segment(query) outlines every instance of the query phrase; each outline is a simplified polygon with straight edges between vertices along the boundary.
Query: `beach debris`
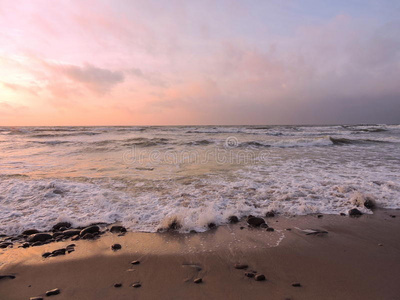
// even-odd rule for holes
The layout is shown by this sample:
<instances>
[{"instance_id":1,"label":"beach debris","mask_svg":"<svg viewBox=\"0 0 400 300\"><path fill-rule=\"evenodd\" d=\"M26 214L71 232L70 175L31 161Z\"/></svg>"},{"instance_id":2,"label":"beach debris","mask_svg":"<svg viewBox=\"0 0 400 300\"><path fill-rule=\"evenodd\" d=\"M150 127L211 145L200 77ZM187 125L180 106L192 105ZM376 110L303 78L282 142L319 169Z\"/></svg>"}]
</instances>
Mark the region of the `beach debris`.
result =
<instances>
[{"instance_id":1,"label":"beach debris","mask_svg":"<svg viewBox=\"0 0 400 300\"><path fill-rule=\"evenodd\" d=\"M268 211L265 215L265 217L270 218L271 217L275 217L275 212L273 211Z\"/></svg>"},{"instance_id":2,"label":"beach debris","mask_svg":"<svg viewBox=\"0 0 400 300\"><path fill-rule=\"evenodd\" d=\"M348 214L350 215L348 216L354 217L358 217L362 215L362 212L355 208L354 208L350 210L349 210Z\"/></svg>"},{"instance_id":3,"label":"beach debris","mask_svg":"<svg viewBox=\"0 0 400 300\"><path fill-rule=\"evenodd\" d=\"M66 228L63 230L65 230L71 227L72 226L71 223L67 222L60 222L56 224L53 227L53 231L57 231L61 229L62 228ZM63 231L62 229L61 231Z\"/></svg>"},{"instance_id":4,"label":"beach debris","mask_svg":"<svg viewBox=\"0 0 400 300\"><path fill-rule=\"evenodd\" d=\"M2 279L6 279L6 278L10 279L14 279L17 277L14 275L0 275L0 281Z\"/></svg>"},{"instance_id":5,"label":"beach debris","mask_svg":"<svg viewBox=\"0 0 400 300\"><path fill-rule=\"evenodd\" d=\"M195 278L193 282L197 284L202 283L202 278L196 278L196 280Z\"/></svg>"},{"instance_id":6,"label":"beach debris","mask_svg":"<svg viewBox=\"0 0 400 300\"><path fill-rule=\"evenodd\" d=\"M125 227L123 226L117 225L115 225L111 227L110 230L111 233L125 233L127 231Z\"/></svg>"},{"instance_id":7,"label":"beach debris","mask_svg":"<svg viewBox=\"0 0 400 300\"><path fill-rule=\"evenodd\" d=\"M141 283L137 282L135 283L134 284L133 282L132 287L137 288L141 287Z\"/></svg>"},{"instance_id":8,"label":"beach debris","mask_svg":"<svg viewBox=\"0 0 400 300\"><path fill-rule=\"evenodd\" d=\"M136 265L140 264L140 261L136 260L135 260L131 262L132 265Z\"/></svg>"},{"instance_id":9,"label":"beach debris","mask_svg":"<svg viewBox=\"0 0 400 300\"><path fill-rule=\"evenodd\" d=\"M301 230L308 235L318 235L327 234L328 232L323 230L315 229L304 229L306 230Z\"/></svg>"},{"instance_id":10,"label":"beach debris","mask_svg":"<svg viewBox=\"0 0 400 300\"><path fill-rule=\"evenodd\" d=\"M119 244L113 244L111 247L111 249L114 251L119 250L123 247Z\"/></svg>"},{"instance_id":11,"label":"beach debris","mask_svg":"<svg viewBox=\"0 0 400 300\"><path fill-rule=\"evenodd\" d=\"M61 290L60 292L60 289L56 288L51 290L50 290L46 292L46 296L51 296L60 294Z\"/></svg>"},{"instance_id":12,"label":"beach debris","mask_svg":"<svg viewBox=\"0 0 400 300\"><path fill-rule=\"evenodd\" d=\"M94 225L87 227L81 230L80 232L80 236L82 237L86 234L89 233L93 234L97 232L99 232L100 228L98 227L100 226Z\"/></svg>"},{"instance_id":13,"label":"beach debris","mask_svg":"<svg viewBox=\"0 0 400 300\"><path fill-rule=\"evenodd\" d=\"M248 267L248 265L246 264L242 264L238 263L234 265L234 268L237 269L247 269Z\"/></svg>"},{"instance_id":14,"label":"beach debris","mask_svg":"<svg viewBox=\"0 0 400 300\"><path fill-rule=\"evenodd\" d=\"M34 234L39 233L39 231L35 229L29 229L22 232L23 235L30 235Z\"/></svg>"},{"instance_id":15,"label":"beach debris","mask_svg":"<svg viewBox=\"0 0 400 300\"><path fill-rule=\"evenodd\" d=\"M37 242L44 242L48 240L52 239L52 235L51 235L47 233L39 233L29 236L29 238L27 240L27 241L32 243Z\"/></svg>"},{"instance_id":16,"label":"beach debris","mask_svg":"<svg viewBox=\"0 0 400 300\"><path fill-rule=\"evenodd\" d=\"M261 274L256 274L258 275L254 275L256 276L254 277L256 281L262 281L266 280L266 279L265 275Z\"/></svg>"},{"instance_id":17,"label":"beach debris","mask_svg":"<svg viewBox=\"0 0 400 300\"><path fill-rule=\"evenodd\" d=\"M114 286L115 287L117 288L122 287L122 283L115 283Z\"/></svg>"},{"instance_id":18,"label":"beach debris","mask_svg":"<svg viewBox=\"0 0 400 300\"><path fill-rule=\"evenodd\" d=\"M233 215L228 218L228 222L231 224L235 224L239 222L239 218L236 216Z\"/></svg>"},{"instance_id":19,"label":"beach debris","mask_svg":"<svg viewBox=\"0 0 400 300\"><path fill-rule=\"evenodd\" d=\"M266 224L264 219L259 217L249 216L247 219L247 224L248 222L249 226L254 227L259 227L263 224Z\"/></svg>"},{"instance_id":20,"label":"beach debris","mask_svg":"<svg viewBox=\"0 0 400 300\"><path fill-rule=\"evenodd\" d=\"M292 283L292 286L295 287L301 287L301 284L297 282L296 283Z\"/></svg>"},{"instance_id":21,"label":"beach debris","mask_svg":"<svg viewBox=\"0 0 400 300\"><path fill-rule=\"evenodd\" d=\"M274 232L275 231L274 228L270 227L269 227L265 230L269 232Z\"/></svg>"}]
</instances>

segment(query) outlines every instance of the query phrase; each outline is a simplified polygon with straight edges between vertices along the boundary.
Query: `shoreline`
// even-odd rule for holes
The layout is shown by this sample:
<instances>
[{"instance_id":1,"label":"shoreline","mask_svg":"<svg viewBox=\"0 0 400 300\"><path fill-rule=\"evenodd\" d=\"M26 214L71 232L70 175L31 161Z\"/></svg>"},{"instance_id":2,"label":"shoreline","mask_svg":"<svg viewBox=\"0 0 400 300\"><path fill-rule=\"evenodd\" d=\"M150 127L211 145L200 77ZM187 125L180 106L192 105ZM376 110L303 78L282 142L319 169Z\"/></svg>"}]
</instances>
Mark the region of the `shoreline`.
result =
<instances>
[{"instance_id":1,"label":"shoreline","mask_svg":"<svg viewBox=\"0 0 400 300\"><path fill-rule=\"evenodd\" d=\"M400 211L378 209L372 214L354 218L334 215L285 217L281 216L266 218L268 225L274 228L274 232L261 228L251 228L245 225L243 220L236 224L221 226L203 233L150 233L128 232L121 236L109 232L95 240L62 241L29 248L10 248L0 250L0 275L11 275L16 277L0 279L0 298L10 300L44 296L47 290L59 288L61 292L53 299L163 299L210 299L221 298L240 299L245 298L262 299L395 299L400 293L398 282L400 278L400 240L396 237L400 228ZM71 243L75 243L74 251L61 256L42 258L43 253L65 247ZM252 271L265 275L266 281L259 281L244 274ZM308 234L308 229L317 229L328 233ZM246 264L249 268L241 270L235 269L235 264ZM117 243L123 248L114 252L110 246ZM202 283L197 284L192 281L201 277ZM140 289L131 286L135 283L141 283ZM131 265L132 260L138 260L141 264ZM122 287L113 287L119 282ZM302 286L296 287L291 285L297 283Z\"/></svg>"}]
</instances>

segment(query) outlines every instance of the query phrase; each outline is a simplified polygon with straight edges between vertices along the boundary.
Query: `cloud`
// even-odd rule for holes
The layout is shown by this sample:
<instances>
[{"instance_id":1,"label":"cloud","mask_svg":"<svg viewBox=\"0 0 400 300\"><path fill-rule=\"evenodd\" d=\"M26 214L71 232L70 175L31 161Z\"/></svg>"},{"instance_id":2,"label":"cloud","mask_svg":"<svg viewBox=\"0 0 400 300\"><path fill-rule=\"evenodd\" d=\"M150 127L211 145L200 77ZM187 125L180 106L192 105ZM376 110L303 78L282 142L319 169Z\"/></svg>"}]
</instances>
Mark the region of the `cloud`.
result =
<instances>
[{"instance_id":1,"label":"cloud","mask_svg":"<svg viewBox=\"0 0 400 300\"><path fill-rule=\"evenodd\" d=\"M150 85L156 87L166 88L168 85L166 81L162 79L160 75L154 72L144 72L140 69L138 68L132 68L128 70L127 69L126 73L136 78L142 79Z\"/></svg>"},{"instance_id":2,"label":"cloud","mask_svg":"<svg viewBox=\"0 0 400 300\"><path fill-rule=\"evenodd\" d=\"M16 92L19 92L28 93L35 96L38 96L38 92L40 89L39 87L35 86L25 86L18 84L11 83L5 82L1 82L1 83L4 87Z\"/></svg>"}]
</instances>

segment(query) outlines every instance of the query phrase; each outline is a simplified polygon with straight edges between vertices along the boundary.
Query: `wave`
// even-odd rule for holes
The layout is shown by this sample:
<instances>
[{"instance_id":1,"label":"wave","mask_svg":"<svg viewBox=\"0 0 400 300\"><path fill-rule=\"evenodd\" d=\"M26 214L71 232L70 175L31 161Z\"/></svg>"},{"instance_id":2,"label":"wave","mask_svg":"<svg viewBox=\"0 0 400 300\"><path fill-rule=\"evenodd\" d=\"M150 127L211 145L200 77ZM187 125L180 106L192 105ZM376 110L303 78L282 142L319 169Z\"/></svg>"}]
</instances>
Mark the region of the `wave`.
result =
<instances>
[{"instance_id":1,"label":"wave","mask_svg":"<svg viewBox=\"0 0 400 300\"><path fill-rule=\"evenodd\" d=\"M77 132L75 133L63 133L45 134L37 134L31 135L31 137L36 138L53 138L62 137L81 136L90 136L102 134L99 132Z\"/></svg>"},{"instance_id":2,"label":"wave","mask_svg":"<svg viewBox=\"0 0 400 300\"><path fill-rule=\"evenodd\" d=\"M383 143L381 144L387 143L391 143L400 142L400 141L389 140L385 140L367 139L354 139L344 138L330 137L330 140L334 143L332 144L339 145L358 144L368 144Z\"/></svg>"}]
</instances>

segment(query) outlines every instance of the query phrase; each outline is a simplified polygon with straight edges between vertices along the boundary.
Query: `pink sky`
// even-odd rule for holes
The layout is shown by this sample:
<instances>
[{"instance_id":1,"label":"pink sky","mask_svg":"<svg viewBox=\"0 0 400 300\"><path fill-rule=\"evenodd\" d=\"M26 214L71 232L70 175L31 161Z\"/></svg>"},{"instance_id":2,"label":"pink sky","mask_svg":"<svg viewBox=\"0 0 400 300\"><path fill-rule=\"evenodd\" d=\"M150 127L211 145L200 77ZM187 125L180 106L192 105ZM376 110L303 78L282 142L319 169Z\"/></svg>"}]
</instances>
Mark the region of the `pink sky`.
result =
<instances>
[{"instance_id":1,"label":"pink sky","mask_svg":"<svg viewBox=\"0 0 400 300\"><path fill-rule=\"evenodd\" d=\"M374 122L383 123L400 122L400 37L399 6L390 1L381 5L374 1L364 4L363 11L340 4L325 9L315 1L304 1L308 6L299 5L298 1L288 1L283 4L279 1L13 1L0 1L0 126L31 125L159 125L192 124L256 124L345 123Z\"/></svg>"}]
</instances>

